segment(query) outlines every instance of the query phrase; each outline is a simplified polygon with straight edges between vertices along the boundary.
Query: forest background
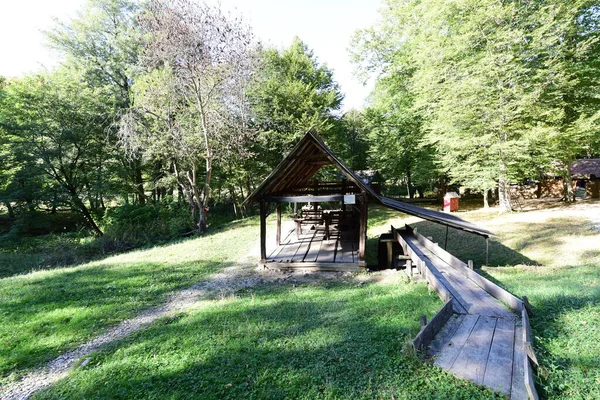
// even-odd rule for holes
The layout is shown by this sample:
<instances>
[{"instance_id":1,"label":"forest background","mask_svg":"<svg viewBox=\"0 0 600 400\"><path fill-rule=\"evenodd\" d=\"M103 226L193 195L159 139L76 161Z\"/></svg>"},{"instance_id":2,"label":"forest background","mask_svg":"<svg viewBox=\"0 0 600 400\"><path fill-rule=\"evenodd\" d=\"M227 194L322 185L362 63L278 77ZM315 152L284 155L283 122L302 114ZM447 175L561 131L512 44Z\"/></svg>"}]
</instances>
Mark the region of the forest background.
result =
<instances>
[{"instance_id":1,"label":"forest background","mask_svg":"<svg viewBox=\"0 0 600 400\"><path fill-rule=\"evenodd\" d=\"M378 170L385 180L384 192L391 196L441 196L451 184L497 201L500 211L511 211L510 185L543 179L547 175L562 175L570 183L570 164L575 159L598 157L600 151L598 82L600 9L596 1L465 1L439 3L431 1L385 1L375 26L356 32L350 47L359 77L377 81L364 109L341 112L343 96L331 69L321 63L299 37L284 49L262 45L242 17L221 10L217 6L185 0L133 2L122 0L92 0L74 19L60 23L45 33L52 48L64 56L61 65L52 71L15 78L0 78L0 233L5 246L32 235L53 234L55 246L77 243L86 256L150 244L209 230L211 225L254 212L241 203L308 129L319 133L334 152L354 170ZM565 185L564 200L575 200L571 185Z\"/></svg>"}]
</instances>

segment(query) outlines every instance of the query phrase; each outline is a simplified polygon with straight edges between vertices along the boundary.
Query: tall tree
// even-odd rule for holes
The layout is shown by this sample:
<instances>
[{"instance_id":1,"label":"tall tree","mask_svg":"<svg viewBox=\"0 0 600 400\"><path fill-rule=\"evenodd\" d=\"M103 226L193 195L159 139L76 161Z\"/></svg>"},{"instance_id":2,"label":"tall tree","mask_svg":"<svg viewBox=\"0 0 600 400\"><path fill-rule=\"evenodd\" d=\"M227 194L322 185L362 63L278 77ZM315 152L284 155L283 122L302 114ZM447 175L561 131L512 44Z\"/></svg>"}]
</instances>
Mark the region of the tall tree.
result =
<instances>
[{"instance_id":1,"label":"tall tree","mask_svg":"<svg viewBox=\"0 0 600 400\"><path fill-rule=\"evenodd\" d=\"M260 68L249 92L253 111L253 121L260 133L257 143L261 151L262 158L268 169L272 169L282 158L296 140L309 130L314 129L326 138L335 136L338 121L334 113L340 108L343 97L337 84L333 78L333 72L325 65L320 64L311 50L296 36L289 48L280 51L273 48L263 50Z\"/></svg>"},{"instance_id":2,"label":"tall tree","mask_svg":"<svg viewBox=\"0 0 600 400\"><path fill-rule=\"evenodd\" d=\"M66 194L73 209L82 214L91 229L98 235L103 235L84 200L93 198L93 185L89 185L97 178L97 156L105 145L105 128L110 124L109 100L111 95L101 89L91 88L84 83L80 74L74 70L62 69L48 75L39 75L11 81L6 88L6 95L2 97L0 127L9 137L10 153L25 167L24 172L31 178L34 171L45 176L52 181Z\"/></svg>"},{"instance_id":3,"label":"tall tree","mask_svg":"<svg viewBox=\"0 0 600 400\"><path fill-rule=\"evenodd\" d=\"M136 150L139 143L142 150L154 148L157 143L166 144L162 151L171 156L177 181L187 198L200 232L207 230L207 207L211 194L211 184L215 162L241 152L244 148L248 131L246 127L246 87L251 76L252 68L250 55L252 35L248 27L239 19L223 13L219 8L186 0L152 0L140 21L147 40L143 53L143 62L147 72L146 78L140 80L140 95L135 101L134 107L121 126L121 140L130 150ZM157 119L153 129L141 129L142 116Z\"/></svg>"},{"instance_id":4,"label":"tall tree","mask_svg":"<svg viewBox=\"0 0 600 400\"><path fill-rule=\"evenodd\" d=\"M378 68L385 75L404 74L410 80L410 89L415 97L415 106L423 120L429 142L437 148L441 165L455 181L485 192L487 188L497 184L501 210L511 210L510 183L532 173L530 159L535 156L537 164L547 162L549 156L539 149L540 145L548 147L550 134L558 125L550 116L566 98L549 89L557 82L569 82L562 79L567 69L557 61L569 54L556 46L569 37L585 48L586 39L582 36L570 35L568 27L582 26L578 13L590 6L591 2L561 2L554 4L520 1L468 1L441 4L431 1L389 1L385 10L381 26L358 35L356 42L366 54L358 57L372 69ZM569 129L560 129L562 138L570 137ZM560 83L561 91L569 87ZM590 14L597 20L598 12Z\"/></svg>"},{"instance_id":5,"label":"tall tree","mask_svg":"<svg viewBox=\"0 0 600 400\"><path fill-rule=\"evenodd\" d=\"M127 0L88 0L82 11L78 12L75 18L69 21L56 21L55 27L46 32L50 46L65 56L64 64L81 71L83 79L92 87L105 88L112 93L113 118L116 122L126 109L130 109L132 98L131 89L136 77L140 72L139 57L143 41L137 22L140 6L138 2ZM122 166L116 170L131 187L128 191L134 192L140 205L146 201L142 171L143 166L140 153L128 159L121 157L118 161ZM107 146L107 151L115 150ZM109 181L109 175L104 178ZM112 145L117 141L113 140Z\"/></svg>"}]
</instances>

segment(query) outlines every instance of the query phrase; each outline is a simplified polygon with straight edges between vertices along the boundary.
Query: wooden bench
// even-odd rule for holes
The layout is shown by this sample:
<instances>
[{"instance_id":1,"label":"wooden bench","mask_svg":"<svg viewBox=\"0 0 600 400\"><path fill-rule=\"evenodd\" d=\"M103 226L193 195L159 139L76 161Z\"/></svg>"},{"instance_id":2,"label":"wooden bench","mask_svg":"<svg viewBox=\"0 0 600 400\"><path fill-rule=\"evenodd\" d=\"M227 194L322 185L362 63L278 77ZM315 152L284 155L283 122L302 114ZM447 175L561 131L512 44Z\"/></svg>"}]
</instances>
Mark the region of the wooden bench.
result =
<instances>
[{"instance_id":1,"label":"wooden bench","mask_svg":"<svg viewBox=\"0 0 600 400\"><path fill-rule=\"evenodd\" d=\"M325 223L323 218L323 214L321 210L302 210L302 214L299 218L294 218L294 222L296 223L296 233L298 237L302 234L302 225L321 225Z\"/></svg>"}]
</instances>

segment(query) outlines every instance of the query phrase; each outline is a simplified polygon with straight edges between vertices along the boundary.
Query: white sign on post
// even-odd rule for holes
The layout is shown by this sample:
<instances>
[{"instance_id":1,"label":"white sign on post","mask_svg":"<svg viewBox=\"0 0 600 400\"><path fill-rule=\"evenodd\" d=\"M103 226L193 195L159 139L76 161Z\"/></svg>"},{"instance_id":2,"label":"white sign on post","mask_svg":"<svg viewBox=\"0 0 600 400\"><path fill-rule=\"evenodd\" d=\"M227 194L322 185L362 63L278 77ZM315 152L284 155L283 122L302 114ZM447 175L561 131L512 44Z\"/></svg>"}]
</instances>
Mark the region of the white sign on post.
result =
<instances>
[{"instance_id":1,"label":"white sign on post","mask_svg":"<svg viewBox=\"0 0 600 400\"><path fill-rule=\"evenodd\" d=\"M356 204L356 196L354 195L344 195L344 204L351 205Z\"/></svg>"}]
</instances>

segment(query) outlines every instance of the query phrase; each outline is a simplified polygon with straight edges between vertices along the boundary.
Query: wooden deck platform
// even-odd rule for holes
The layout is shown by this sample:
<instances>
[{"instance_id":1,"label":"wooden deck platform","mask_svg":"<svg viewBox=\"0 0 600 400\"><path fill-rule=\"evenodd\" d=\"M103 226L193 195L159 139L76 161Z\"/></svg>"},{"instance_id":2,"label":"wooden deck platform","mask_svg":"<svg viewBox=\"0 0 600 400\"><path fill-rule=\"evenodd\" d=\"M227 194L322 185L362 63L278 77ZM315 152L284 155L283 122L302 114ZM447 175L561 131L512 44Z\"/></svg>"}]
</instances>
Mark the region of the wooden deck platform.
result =
<instances>
[{"instance_id":1,"label":"wooden deck platform","mask_svg":"<svg viewBox=\"0 0 600 400\"><path fill-rule=\"evenodd\" d=\"M445 294L444 299L452 302L453 312L447 321L442 321L442 327L429 344L427 354L433 358L434 364L458 377L470 380L479 385L485 386L516 400L532 398L537 400L537 393L533 384L526 343L525 324L529 323L520 300L514 298L514 303L522 310L511 310L481 286L470 278L466 265L454 265L457 261L464 264L426 239L409 231L398 231L399 242L405 246L406 252L412 255L414 263L420 263L422 274L430 274L428 282L439 283L438 292ZM494 284L488 281L488 290Z\"/></svg>"},{"instance_id":2,"label":"wooden deck platform","mask_svg":"<svg viewBox=\"0 0 600 400\"><path fill-rule=\"evenodd\" d=\"M295 229L288 232L281 241L280 245L275 247L269 254L264 265L269 268L289 269L298 268L318 270L341 271L358 271L358 236L357 231L348 231L330 230L329 240L326 239L324 230L318 227L306 230L298 236Z\"/></svg>"}]
</instances>

